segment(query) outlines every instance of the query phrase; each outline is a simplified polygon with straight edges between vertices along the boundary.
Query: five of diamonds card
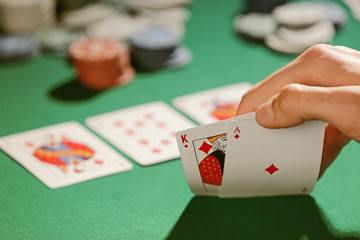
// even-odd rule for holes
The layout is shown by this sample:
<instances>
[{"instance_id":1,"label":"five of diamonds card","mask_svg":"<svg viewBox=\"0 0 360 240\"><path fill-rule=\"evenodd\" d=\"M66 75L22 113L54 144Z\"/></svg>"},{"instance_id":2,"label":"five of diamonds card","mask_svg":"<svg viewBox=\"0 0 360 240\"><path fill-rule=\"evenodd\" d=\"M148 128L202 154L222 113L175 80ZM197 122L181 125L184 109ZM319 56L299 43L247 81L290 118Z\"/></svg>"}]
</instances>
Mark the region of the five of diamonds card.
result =
<instances>
[{"instance_id":1,"label":"five of diamonds card","mask_svg":"<svg viewBox=\"0 0 360 240\"><path fill-rule=\"evenodd\" d=\"M130 170L132 166L127 160L93 134L86 130L81 124L74 122L68 122L16 134L0 138L0 148L12 157L50 188L58 188L100 177Z\"/></svg>"},{"instance_id":2,"label":"five of diamonds card","mask_svg":"<svg viewBox=\"0 0 360 240\"><path fill-rule=\"evenodd\" d=\"M177 133L177 141L185 174L188 184L193 192L198 195L216 195L222 197L244 197L278 195L299 194L306 194L312 191L317 181L320 167L323 145L325 124L321 121L307 121L300 125L294 127L282 129L266 129L257 124L254 112L215 123L181 131Z\"/></svg>"}]
</instances>

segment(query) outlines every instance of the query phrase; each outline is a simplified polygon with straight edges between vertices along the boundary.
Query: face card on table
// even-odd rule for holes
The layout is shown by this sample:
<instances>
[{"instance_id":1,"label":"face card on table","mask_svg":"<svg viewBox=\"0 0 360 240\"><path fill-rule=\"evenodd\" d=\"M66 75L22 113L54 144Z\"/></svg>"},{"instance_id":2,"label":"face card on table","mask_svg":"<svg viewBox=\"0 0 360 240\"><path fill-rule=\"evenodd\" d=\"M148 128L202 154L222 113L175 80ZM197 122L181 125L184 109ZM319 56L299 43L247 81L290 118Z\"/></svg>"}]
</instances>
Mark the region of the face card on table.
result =
<instances>
[{"instance_id":1,"label":"face card on table","mask_svg":"<svg viewBox=\"0 0 360 240\"><path fill-rule=\"evenodd\" d=\"M0 138L0 148L12 157L50 188L58 188L100 177L132 169L132 165L124 158L77 122L69 122L32 130Z\"/></svg>"},{"instance_id":2,"label":"face card on table","mask_svg":"<svg viewBox=\"0 0 360 240\"><path fill-rule=\"evenodd\" d=\"M196 125L177 112L164 102L153 102L149 103L91 117L86 120L86 124L92 129L103 137L131 158L141 165L145 166L173 159L178 158L179 154L175 136L178 131L196 126Z\"/></svg>"},{"instance_id":3,"label":"face card on table","mask_svg":"<svg viewBox=\"0 0 360 240\"><path fill-rule=\"evenodd\" d=\"M225 162L225 174L222 186L219 193L219 197L242 197L295 194L306 194L312 191L316 183L319 172L322 154L325 124L321 121L307 121L300 125L294 127L282 129L267 129L262 127L254 120L247 120L245 121L233 121L228 126L227 152Z\"/></svg>"},{"instance_id":4,"label":"face card on table","mask_svg":"<svg viewBox=\"0 0 360 240\"><path fill-rule=\"evenodd\" d=\"M193 193L200 195L218 195L219 188L221 187L224 174L224 168L226 151L227 135L227 126L230 120L225 120L220 122L185 130L177 133L177 140L183 166L186 179ZM252 119L254 114L254 113L243 115L232 119Z\"/></svg>"},{"instance_id":5,"label":"face card on table","mask_svg":"<svg viewBox=\"0 0 360 240\"><path fill-rule=\"evenodd\" d=\"M196 121L201 124L208 124L216 122L234 117L239 103L243 95L246 91L252 87L252 84L244 82L245 83L240 83L203 91L175 98L173 101L173 105Z\"/></svg>"}]
</instances>

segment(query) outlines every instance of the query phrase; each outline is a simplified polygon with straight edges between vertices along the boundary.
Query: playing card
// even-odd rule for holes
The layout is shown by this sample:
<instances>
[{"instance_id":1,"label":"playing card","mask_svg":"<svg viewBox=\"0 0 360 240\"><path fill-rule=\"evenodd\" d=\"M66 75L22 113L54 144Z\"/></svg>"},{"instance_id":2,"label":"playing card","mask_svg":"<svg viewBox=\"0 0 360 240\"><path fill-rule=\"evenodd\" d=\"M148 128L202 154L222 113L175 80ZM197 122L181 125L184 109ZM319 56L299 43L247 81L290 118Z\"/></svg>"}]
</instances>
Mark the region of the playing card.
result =
<instances>
[{"instance_id":1,"label":"playing card","mask_svg":"<svg viewBox=\"0 0 360 240\"><path fill-rule=\"evenodd\" d=\"M251 113L245 115L211 124L185 130L177 133L177 141L186 178L191 191L198 195L217 195L222 183L223 176L227 174L224 168L226 151L227 133L227 126L230 121L236 119L253 119L255 113Z\"/></svg>"},{"instance_id":2,"label":"playing card","mask_svg":"<svg viewBox=\"0 0 360 240\"><path fill-rule=\"evenodd\" d=\"M187 95L175 98L173 101L173 105L196 121L201 124L208 124L234 117L239 103L243 95L248 89L252 87L252 84L244 82L242 83L234 84L226 86L208 90Z\"/></svg>"},{"instance_id":3,"label":"playing card","mask_svg":"<svg viewBox=\"0 0 360 240\"><path fill-rule=\"evenodd\" d=\"M178 158L179 154L175 139L176 132L185 129L190 128L196 125L188 120L165 103L161 102L153 102L120 110L91 117L86 120L87 125L135 161L144 166Z\"/></svg>"},{"instance_id":4,"label":"playing card","mask_svg":"<svg viewBox=\"0 0 360 240\"><path fill-rule=\"evenodd\" d=\"M50 188L58 188L100 177L132 169L132 165L120 155L77 122L67 122L38 129L37 129L0 138L0 147L4 151L18 162Z\"/></svg>"},{"instance_id":5,"label":"playing card","mask_svg":"<svg viewBox=\"0 0 360 240\"><path fill-rule=\"evenodd\" d=\"M281 129L267 129L262 127L254 120L241 120L233 121L228 124L228 134L223 183L219 193L219 197L240 197L297 194L306 194L311 192L316 184L319 172L322 154L325 124L321 121L307 121L300 125L294 127Z\"/></svg>"}]
</instances>

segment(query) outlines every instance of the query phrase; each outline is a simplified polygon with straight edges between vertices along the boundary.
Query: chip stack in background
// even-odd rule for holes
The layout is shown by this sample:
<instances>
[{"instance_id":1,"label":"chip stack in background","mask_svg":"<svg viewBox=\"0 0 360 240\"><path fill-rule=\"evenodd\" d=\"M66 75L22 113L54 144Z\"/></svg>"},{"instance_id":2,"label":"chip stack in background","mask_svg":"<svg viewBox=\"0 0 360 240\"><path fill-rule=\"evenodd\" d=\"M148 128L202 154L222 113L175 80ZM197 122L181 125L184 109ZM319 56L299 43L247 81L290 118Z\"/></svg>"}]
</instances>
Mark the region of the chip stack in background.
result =
<instances>
[{"instance_id":1,"label":"chip stack in background","mask_svg":"<svg viewBox=\"0 0 360 240\"><path fill-rule=\"evenodd\" d=\"M34 37L26 35L9 35L0 37L0 63L6 63L20 61L29 60L35 58L39 53L41 48L38 42Z\"/></svg>"},{"instance_id":2,"label":"chip stack in background","mask_svg":"<svg viewBox=\"0 0 360 240\"><path fill-rule=\"evenodd\" d=\"M130 41L133 63L136 68L147 71L157 70L167 68L178 68L187 65L192 60L192 55L186 47L182 45L182 37L165 27L158 25L153 25L153 26L141 32L139 32L132 37Z\"/></svg>"},{"instance_id":3,"label":"chip stack in background","mask_svg":"<svg viewBox=\"0 0 360 240\"><path fill-rule=\"evenodd\" d=\"M88 26L94 23L102 20L108 17L115 16L117 13L110 5L102 3L91 3L79 8L69 11L63 12L60 16L60 20L63 25L71 29L84 29Z\"/></svg>"},{"instance_id":4,"label":"chip stack in background","mask_svg":"<svg viewBox=\"0 0 360 240\"><path fill-rule=\"evenodd\" d=\"M134 70L131 66L129 53L124 45L118 42L102 39L90 39L89 38L81 40L75 42L70 46L69 53L72 60L77 69L78 79L84 86L96 90L102 90L116 86L123 86L130 83L133 79L135 74Z\"/></svg>"},{"instance_id":5,"label":"chip stack in background","mask_svg":"<svg viewBox=\"0 0 360 240\"><path fill-rule=\"evenodd\" d=\"M129 10L129 12L110 16L102 20L89 25L85 31L88 36L94 38L102 38L128 42L132 36L139 32L146 30L154 25L161 26L168 29L181 36L184 35L186 22L190 19L190 13L185 7L189 2L189 0L156 0L158 1L150 0L141 0L129 1L131 0L123 2L125 8ZM117 0L113 0L113 4Z\"/></svg>"},{"instance_id":6,"label":"chip stack in background","mask_svg":"<svg viewBox=\"0 0 360 240\"><path fill-rule=\"evenodd\" d=\"M94 39L114 41L127 47L132 42L138 65L147 70L155 70L167 68L176 68L187 65L192 59L190 51L181 43L185 33L185 27L190 17L190 13L186 8L192 0L57 0L0 0L0 19L2 31L7 35L16 34L26 34L30 37L37 37L30 39L32 43L37 40L41 46L41 50L54 56L63 57L71 56L75 63L82 62L68 48L74 41L87 40L94 43ZM23 36L15 36L8 39L3 38L3 46L11 46L2 52L6 55L3 59L32 59L30 58L19 57L15 50L17 44L23 44L24 38L18 40L15 38ZM89 71L81 67L79 75L85 84L93 88L105 89L110 85L122 85L122 80L118 83L104 83L98 86L98 81L89 80ZM165 41L171 42L171 51L164 54L164 48L168 48L161 37L156 35L161 32L154 28L161 28L165 32L169 32ZM142 41L135 40L143 34L151 37ZM127 72L129 76L133 75L133 68ZM114 75L118 70L108 70ZM33 50L31 56L36 56ZM24 49L20 45L18 49ZM89 56L95 54L93 51ZM11 53L15 54L11 58ZM94 64L98 66L103 64ZM105 66L110 69L109 65Z\"/></svg>"},{"instance_id":7,"label":"chip stack in background","mask_svg":"<svg viewBox=\"0 0 360 240\"><path fill-rule=\"evenodd\" d=\"M0 5L1 11L0 20L3 32L7 34L17 34L32 33L41 28L45 26L48 26L54 23L56 19L56 4L55 0L1 0Z\"/></svg>"},{"instance_id":8,"label":"chip stack in background","mask_svg":"<svg viewBox=\"0 0 360 240\"><path fill-rule=\"evenodd\" d=\"M37 31L36 36L41 46L44 51L58 57L68 57L68 49L70 44L85 37L81 32L69 29L64 27L60 25L52 25L41 29Z\"/></svg>"},{"instance_id":9,"label":"chip stack in background","mask_svg":"<svg viewBox=\"0 0 360 240\"><path fill-rule=\"evenodd\" d=\"M112 16L92 24L87 27L85 31L87 36L94 38L108 39L117 41L128 42L131 37L136 33L144 30L149 27L149 22L144 19L135 17L130 15L119 15L115 16Z\"/></svg>"},{"instance_id":10,"label":"chip stack in background","mask_svg":"<svg viewBox=\"0 0 360 240\"><path fill-rule=\"evenodd\" d=\"M247 39L254 40L265 43L267 47L277 52L288 54L300 54L312 45L320 43L330 43L335 35L337 29L340 29L347 24L347 14L341 6L333 2L321 1L301 2L287 3L283 4L282 1L249 1L245 13L237 15L234 20L234 31ZM263 9L250 4L249 2L271 2L271 5L263 4L268 7Z\"/></svg>"},{"instance_id":11,"label":"chip stack in background","mask_svg":"<svg viewBox=\"0 0 360 240\"><path fill-rule=\"evenodd\" d=\"M102 0L100 1L111 6L114 10L120 14L127 14L128 10L126 5L126 1L124 0Z\"/></svg>"},{"instance_id":12,"label":"chip stack in background","mask_svg":"<svg viewBox=\"0 0 360 240\"><path fill-rule=\"evenodd\" d=\"M160 25L169 29L179 35L183 35L185 27L186 22L190 19L190 13L186 7L191 2L188 0L127 0L127 6L131 11L135 15L140 18L146 19L149 23L149 25Z\"/></svg>"}]
</instances>

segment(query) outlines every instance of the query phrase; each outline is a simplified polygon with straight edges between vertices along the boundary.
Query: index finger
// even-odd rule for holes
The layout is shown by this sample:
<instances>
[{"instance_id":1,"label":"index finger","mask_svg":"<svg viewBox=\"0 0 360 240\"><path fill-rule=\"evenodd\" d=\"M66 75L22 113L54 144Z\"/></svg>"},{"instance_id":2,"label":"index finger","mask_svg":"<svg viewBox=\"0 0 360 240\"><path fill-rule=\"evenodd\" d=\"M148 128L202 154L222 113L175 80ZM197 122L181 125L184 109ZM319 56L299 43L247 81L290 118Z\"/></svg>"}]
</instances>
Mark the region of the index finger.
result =
<instances>
[{"instance_id":1,"label":"index finger","mask_svg":"<svg viewBox=\"0 0 360 240\"><path fill-rule=\"evenodd\" d=\"M297 83L312 86L328 86L360 85L359 74L360 76L360 70L357 74L347 70L353 64L360 63L360 53L349 48L338 46L332 46L324 44L318 44L310 48L290 63L269 76L263 81L258 83L243 96L238 108L236 115L241 115L249 112L256 111L259 106L281 91L283 87L291 83ZM347 75L345 79L344 78L345 72Z\"/></svg>"}]
</instances>

